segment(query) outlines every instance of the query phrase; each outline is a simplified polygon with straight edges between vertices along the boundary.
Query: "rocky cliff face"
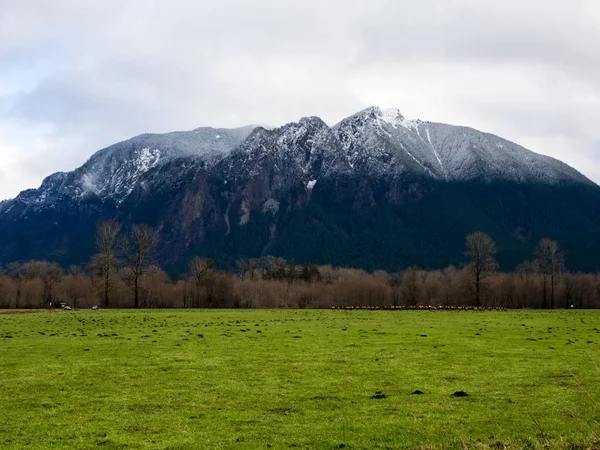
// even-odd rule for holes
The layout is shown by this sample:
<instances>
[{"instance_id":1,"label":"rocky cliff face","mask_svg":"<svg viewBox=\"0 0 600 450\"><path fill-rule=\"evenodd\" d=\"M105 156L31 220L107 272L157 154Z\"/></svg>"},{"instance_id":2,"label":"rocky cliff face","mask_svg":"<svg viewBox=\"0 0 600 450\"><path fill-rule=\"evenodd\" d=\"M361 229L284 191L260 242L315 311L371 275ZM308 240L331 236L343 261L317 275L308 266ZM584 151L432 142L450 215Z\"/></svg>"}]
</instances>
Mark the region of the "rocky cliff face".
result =
<instances>
[{"instance_id":1,"label":"rocky cliff face","mask_svg":"<svg viewBox=\"0 0 600 450\"><path fill-rule=\"evenodd\" d=\"M405 119L398 110L382 110L373 106L330 127L317 117L309 117L276 129L249 127L232 130L206 128L163 135L143 135L99 151L82 167L70 173L57 173L47 178L39 189L24 191L17 198L0 203L0 262L35 258L56 259L65 264L86 260L93 251L94 228L100 220L117 219L125 223L150 223L161 232L160 262L168 267L198 253L213 257L222 265L232 264L236 257L275 254L298 261L393 269L413 264L432 267L461 263L464 234L476 230L488 231L499 243L501 260L509 267L528 254L538 238L550 236L575 249L587 238L594 239L599 210L600 188L575 170L557 160L534 153L501 138L468 128ZM594 268L587 247L571 260L576 267Z\"/></svg>"}]
</instances>

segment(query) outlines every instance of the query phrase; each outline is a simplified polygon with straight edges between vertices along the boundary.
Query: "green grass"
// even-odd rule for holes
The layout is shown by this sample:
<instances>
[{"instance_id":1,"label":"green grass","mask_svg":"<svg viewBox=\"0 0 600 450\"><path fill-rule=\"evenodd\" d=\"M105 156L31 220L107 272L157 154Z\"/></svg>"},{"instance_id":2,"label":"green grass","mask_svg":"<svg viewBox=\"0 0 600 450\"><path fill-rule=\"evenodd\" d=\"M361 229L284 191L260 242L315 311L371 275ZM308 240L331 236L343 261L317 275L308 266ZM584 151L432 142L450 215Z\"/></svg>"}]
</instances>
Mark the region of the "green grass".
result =
<instances>
[{"instance_id":1,"label":"green grass","mask_svg":"<svg viewBox=\"0 0 600 450\"><path fill-rule=\"evenodd\" d=\"M600 362L600 312L462 312L234 311L158 311L45 312L25 315L0 315L0 448L342 448L475 448L483 446L522 448L549 445L558 448L595 446L600 411L594 403L600 400L600 376L594 362ZM469 398L453 398L455 391L467 391ZM371 399L377 391L385 393L386 399ZM410 395L418 389L425 395Z\"/></svg>"}]
</instances>

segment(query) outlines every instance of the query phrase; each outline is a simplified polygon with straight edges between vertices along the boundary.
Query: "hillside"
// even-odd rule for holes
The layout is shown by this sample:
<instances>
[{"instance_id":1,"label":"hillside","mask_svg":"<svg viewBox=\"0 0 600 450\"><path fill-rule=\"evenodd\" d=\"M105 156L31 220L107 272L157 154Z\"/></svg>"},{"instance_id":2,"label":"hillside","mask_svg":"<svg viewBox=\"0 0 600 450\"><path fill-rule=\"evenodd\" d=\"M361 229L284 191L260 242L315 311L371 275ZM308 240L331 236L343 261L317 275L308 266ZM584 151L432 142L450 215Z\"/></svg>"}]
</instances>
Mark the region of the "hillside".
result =
<instances>
[{"instance_id":1,"label":"hillside","mask_svg":"<svg viewBox=\"0 0 600 450\"><path fill-rule=\"evenodd\" d=\"M162 135L143 135L101 150L75 172L51 174L39 188L22 192L17 198L0 203L0 262L51 259L66 265L86 261L93 252L94 230L99 221L116 218L125 224L146 223L156 227L162 237L157 261L166 268L185 268L185 261L195 254L212 257L221 266L233 265L237 257L255 257L269 254L296 261L396 270L415 264L428 269L463 263L464 235L477 230L488 232L497 241L502 268L509 270L528 257L541 237L556 239L566 249L569 269L600 271L600 261L596 257L600 249L600 188L571 167L555 159L539 155L505 139L469 128L407 119L398 111L371 107L330 126L315 116L271 130L252 126L233 130L205 128Z\"/></svg>"}]
</instances>

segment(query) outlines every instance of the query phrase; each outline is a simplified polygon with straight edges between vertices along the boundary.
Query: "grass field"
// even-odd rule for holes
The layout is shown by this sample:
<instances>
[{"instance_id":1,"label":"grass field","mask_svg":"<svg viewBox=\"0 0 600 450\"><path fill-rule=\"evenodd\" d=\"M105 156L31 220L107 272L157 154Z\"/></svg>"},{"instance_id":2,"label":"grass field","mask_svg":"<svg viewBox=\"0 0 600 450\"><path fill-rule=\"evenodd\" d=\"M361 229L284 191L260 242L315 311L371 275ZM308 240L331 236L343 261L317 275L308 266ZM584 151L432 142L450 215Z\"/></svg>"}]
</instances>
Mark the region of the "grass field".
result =
<instances>
[{"instance_id":1,"label":"grass field","mask_svg":"<svg viewBox=\"0 0 600 450\"><path fill-rule=\"evenodd\" d=\"M49 312L0 316L0 448L335 448L481 448L594 447L600 427L600 411L594 401L600 401L600 311L439 312L158 310L148 311ZM469 397L452 397L457 390L466 392ZM411 395L419 389L424 395Z\"/></svg>"}]
</instances>

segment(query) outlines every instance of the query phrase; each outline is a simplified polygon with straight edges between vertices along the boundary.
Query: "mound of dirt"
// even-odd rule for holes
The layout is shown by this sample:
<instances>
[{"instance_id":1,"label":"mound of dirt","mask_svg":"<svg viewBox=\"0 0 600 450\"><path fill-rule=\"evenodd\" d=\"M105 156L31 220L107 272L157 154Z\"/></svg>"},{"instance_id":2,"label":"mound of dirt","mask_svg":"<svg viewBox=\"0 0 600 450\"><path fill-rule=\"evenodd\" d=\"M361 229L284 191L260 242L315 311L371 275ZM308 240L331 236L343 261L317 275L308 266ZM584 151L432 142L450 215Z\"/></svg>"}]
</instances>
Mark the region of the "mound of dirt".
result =
<instances>
[{"instance_id":1,"label":"mound of dirt","mask_svg":"<svg viewBox=\"0 0 600 450\"><path fill-rule=\"evenodd\" d=\"M467 397L470 395L463 391L458 391L451 395L454 397Z\"/></svg>"},{"instance_id":2,"label":"mound of dirt","mask_svg":"<svg viewBox=\"0 0 600 450\"><path fill-rule=\"evenodd\" d=\"M388 397L380 391L377 391L372 397L371 395L371 399L385 399Z\"/></svg>"}]
</instances>

